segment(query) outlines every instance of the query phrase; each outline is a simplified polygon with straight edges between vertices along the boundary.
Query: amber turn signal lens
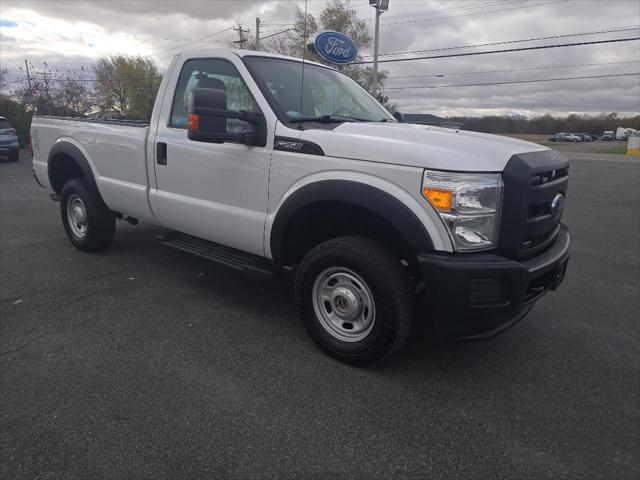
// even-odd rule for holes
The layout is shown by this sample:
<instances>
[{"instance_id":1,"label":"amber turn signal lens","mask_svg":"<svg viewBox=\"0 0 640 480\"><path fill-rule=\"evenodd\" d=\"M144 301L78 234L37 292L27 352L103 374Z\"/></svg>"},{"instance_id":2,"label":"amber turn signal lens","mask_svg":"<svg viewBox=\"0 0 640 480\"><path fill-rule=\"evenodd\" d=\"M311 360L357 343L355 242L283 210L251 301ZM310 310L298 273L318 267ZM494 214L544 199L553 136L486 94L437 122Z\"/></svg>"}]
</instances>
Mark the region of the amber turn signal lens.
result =
<instances>
[{"instance_id":1,"label":"amber turn signal lens","mask_svg":"<svg viewBox=\"0 0 640 480\"><path fill-rule=\"evenodd\" d=\"M450 211L452 207L452 192L444 190L440 190L426 187L423 190L423 194L436 209L446 211Z\"/></svg>"},{"instance_id":2,"label":"amber turn signal lens","mask_svg":"<svg viewBox=\"0 0 640 480\"><path fill-rule=\"evenodd\" d=\"M192 131L198 131L199 129L199 124L200 118L198 114L189 114L188 117L188 129Z\"/></svg>"}]
</instances>

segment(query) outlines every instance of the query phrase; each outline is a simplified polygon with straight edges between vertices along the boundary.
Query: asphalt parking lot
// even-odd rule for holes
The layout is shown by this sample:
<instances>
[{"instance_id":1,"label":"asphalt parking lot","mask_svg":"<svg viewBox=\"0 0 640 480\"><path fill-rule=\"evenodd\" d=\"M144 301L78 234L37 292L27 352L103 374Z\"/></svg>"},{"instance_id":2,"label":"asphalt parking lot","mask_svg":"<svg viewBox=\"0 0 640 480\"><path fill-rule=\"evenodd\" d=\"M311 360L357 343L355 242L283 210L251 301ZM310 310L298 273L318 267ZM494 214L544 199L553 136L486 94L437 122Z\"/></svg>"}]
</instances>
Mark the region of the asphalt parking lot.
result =
<instances>
[{"instance_id":1,"label":"asphalt parking lot","mask_svg":"<svg viewBox=\"0 0 640 480\"><path fill-rule=\"evenodd\" d=\"M32 179L29 158L23 157L18 164L0 163L0 475L1 479L47 478L526 478L640 478L640 158L622 156L572 160L566 220L572 231L573 246L565 285L543 299L525 320L499 337L484 342L436 344L418 327L406 349L385 364L370 368L355 368L333 361L315 347L296 318L289 276L270 281L252 280L159 244L154 226L119 224L115 244L102 254L85 254L74 249L63 234L58 207Z\"/></svg>"}]
</instances>

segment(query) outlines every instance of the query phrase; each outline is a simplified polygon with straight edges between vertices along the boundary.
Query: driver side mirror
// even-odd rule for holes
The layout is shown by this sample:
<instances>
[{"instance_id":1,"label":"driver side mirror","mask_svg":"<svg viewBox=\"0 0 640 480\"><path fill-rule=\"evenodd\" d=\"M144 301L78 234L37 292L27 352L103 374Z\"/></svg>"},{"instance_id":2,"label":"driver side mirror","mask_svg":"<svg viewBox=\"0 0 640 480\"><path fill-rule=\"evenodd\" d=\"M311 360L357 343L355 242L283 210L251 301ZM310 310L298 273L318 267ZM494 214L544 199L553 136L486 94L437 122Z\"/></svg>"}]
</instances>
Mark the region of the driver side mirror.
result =
<instances>
[{"instance_id":1,"label":"driver side mirror","mask_svg":"<svg viewBox=\"0 0 640 480\"><path fill-rule=\"evenodd\" d=\"M188 139L195 141L214 143L223 143L227 141L237 141L249 146L266 146L266 121L263 115L259 112L239 111L241 112L227 110L227 95L224 90L205 88L194 88L191 92L191 96L189 104L188 127ZM227 118L237 119L248 123L248 128L243 133L227 133Z\"/></svg>"},{"instance_id":2,"label":"driver side mirror","mask_svg":"<svg viewBox=\"0 0 640 480\"><path fill-rule=\"evenodd\" d=\"M393 114L394 118L400 123L406 123L405 115L400 112L396 111Z\"/></svg>"}]
</instances>

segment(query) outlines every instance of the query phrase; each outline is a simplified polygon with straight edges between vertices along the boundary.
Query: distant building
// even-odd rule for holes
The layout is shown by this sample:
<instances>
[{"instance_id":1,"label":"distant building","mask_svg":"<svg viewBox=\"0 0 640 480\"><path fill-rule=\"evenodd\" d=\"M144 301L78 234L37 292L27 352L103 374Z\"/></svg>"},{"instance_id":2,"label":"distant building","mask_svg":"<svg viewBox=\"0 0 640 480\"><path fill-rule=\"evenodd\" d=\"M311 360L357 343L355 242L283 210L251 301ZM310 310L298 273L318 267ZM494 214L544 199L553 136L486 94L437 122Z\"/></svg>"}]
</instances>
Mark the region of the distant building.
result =
<instances>
[{"instance_id":1,"label":"distant building","mask_svg":"<svg viewBox=\"0 0 640 480\"><path fill-rule=\"evenodd\" d=\"M435 126L454 129L458 129L462 127L463 123L450 120L430 114L403 114L403 120L405 123L409 123L427 125Z\"/></svg>"}]
</instances>

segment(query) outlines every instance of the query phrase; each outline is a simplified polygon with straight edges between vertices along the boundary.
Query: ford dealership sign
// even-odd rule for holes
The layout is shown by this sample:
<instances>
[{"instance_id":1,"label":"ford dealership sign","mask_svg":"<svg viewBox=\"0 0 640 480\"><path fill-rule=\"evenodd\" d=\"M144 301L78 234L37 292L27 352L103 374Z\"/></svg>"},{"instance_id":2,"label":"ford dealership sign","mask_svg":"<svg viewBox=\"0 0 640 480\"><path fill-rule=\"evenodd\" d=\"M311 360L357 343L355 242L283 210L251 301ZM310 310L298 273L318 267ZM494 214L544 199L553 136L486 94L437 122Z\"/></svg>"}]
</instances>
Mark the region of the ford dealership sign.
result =
<instances>
[{"instance_id":1,"label":"ford dealership sign","mask_svg":"<svg viewBox=\"0 0 640 480\"><path fill-rule=\"evenodd\" d=\"M317 34L307 46L310 51L328 61L335 64L347 64L356 59L358 52L357 47L351 38L342 33L334 31L322 31Z\"/></svg>"}]
</instances>

